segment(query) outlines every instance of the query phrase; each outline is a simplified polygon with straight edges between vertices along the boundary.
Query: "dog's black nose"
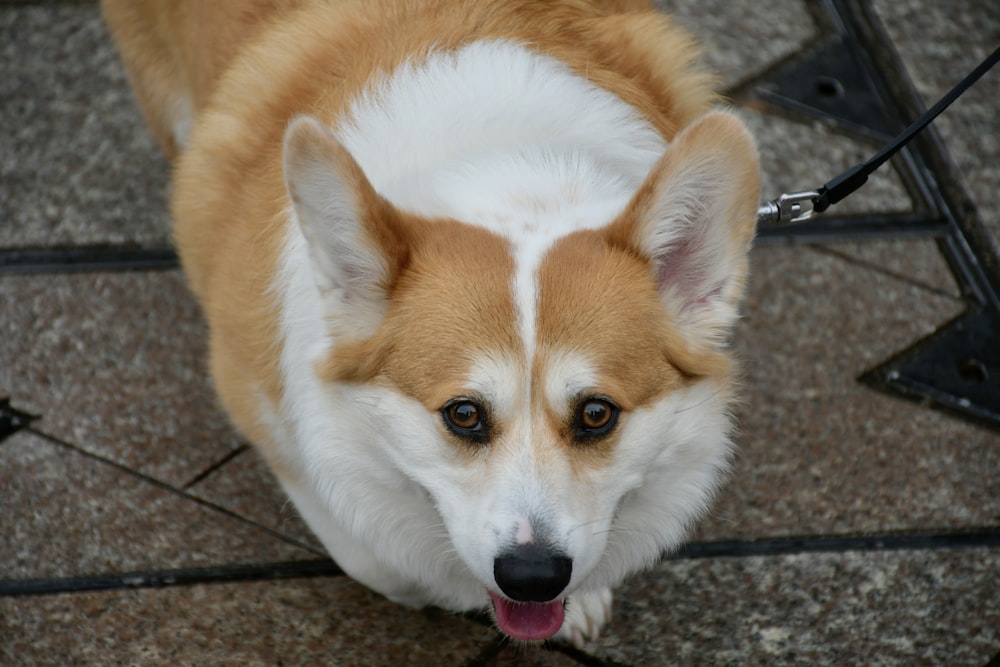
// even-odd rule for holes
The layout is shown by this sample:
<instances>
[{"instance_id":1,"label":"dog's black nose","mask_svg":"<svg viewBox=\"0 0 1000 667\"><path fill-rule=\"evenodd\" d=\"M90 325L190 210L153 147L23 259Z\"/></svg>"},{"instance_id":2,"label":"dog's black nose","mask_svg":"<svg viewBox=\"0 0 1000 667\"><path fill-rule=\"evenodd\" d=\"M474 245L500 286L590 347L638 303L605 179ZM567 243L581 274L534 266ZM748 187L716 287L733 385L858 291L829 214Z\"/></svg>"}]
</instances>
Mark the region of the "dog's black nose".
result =
<instances>
[{"instance_id":1,"label":"dog's black nose","mask_svg":"<svg viewBox=\"0 0 1000 667\"><path fill-rule=\"evenodd\" d=\"M495 559L494 564L494 578L501 591L512 600L523 602L547 602L556 598L568 585L572 572L572 560L535 543L516 546L513 550Z\"/></svg>"}]
</instances>

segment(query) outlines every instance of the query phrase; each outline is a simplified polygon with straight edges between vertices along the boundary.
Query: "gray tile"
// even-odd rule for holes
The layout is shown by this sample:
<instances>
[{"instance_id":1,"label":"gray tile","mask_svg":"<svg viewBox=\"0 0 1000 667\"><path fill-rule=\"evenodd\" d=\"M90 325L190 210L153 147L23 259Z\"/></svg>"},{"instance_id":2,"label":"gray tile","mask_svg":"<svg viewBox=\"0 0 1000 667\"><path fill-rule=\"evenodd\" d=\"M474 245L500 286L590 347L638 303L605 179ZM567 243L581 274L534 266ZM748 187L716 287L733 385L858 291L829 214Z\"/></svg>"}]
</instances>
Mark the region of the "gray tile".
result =
<instances>
[{"instance_id":1,"label":"gray tile","mask_svg":"<svg viewBox=\"0 0 1000 667\"><path fill-rule=\"evenodd\" d=\"M883 274L804 247L755 249L749 293L735 343L744 371L742 403L737 410L740 446L729 485L723 490L713 514L703 522L696 537L704 539L902 529L924 526L953 527L996 524L1000 517L1000 479L982 471L1000 469L1000 436L909 402L885 396L857 383L855 378L961 311L960 303Z\"/></svg>"},{"instance_id":2,"label":"gray tile","mask_svg":"<svg viewBox=\"0 0 1000 667\"><path fill-rule=\"evenodd\" d=\"M0 488L4 489L0 518L0 579L28 579L77 576L150 569L167 569L239 563L254 563L316 558L314 553L291 545L268 532L229 517L126 472L28 432L20 432L0 446Z\"/></svg>"},{"instance_id":3,"label":"gray tile","mask_svg":"<svg viewBox=\"0 0 1000 667\"><path fill-rule=\"evenodd\" d=\"M990 661L1000 643L1000 553L990 549L928 551L862 552L666 562L636 579L618 595L609 632L588 649L597 656L637 665L939 665L980 667Z\"/></svg>"},{"instance_id":4,"label":"gray tile","mask_svg":"<svg viewBox=\"0 0 1000 667\"><path fill-rule=\"evenodd\" d=\"M415 611L395 605L343 577L334 578L197 586L23 598L0 598L0 638L0 662L12 665L177 665L188 664L249 667L347 665L460 665L474 657L494 636L493 631L465 619L437 611Z\"/></svg>"},{"instance_id":5,"label":"gray tile","mask_svg":"<svg viewBox=\"0 0 1000 667\"><path fill-rule=\"evenodd\" d=\"M204 499L285 535L324 553L324 549L298 513L261 456L253 448L249 448L231 461L188 489L191 494Z\"/></svg>"},{"instance_id":6,"label":"gray tile","mask_svg":"<svg viewBox=\"0 0 1000 667\"><path fill-rule=\"evenodd\" d=\"M4 62L0 90L0 247L78 243L124 243L163 244L169 235L166 201L167 167L142 122L95 2L44 6L0 5L0 62Z\"/></svg>"},{"instance_id":7,"label":"gray tile","mask_svg":"<svg viewBox=\"0 0 1000 667\"><path fill-rule=\"evenodd\" d=\"M702 46L704 61L721 79L724 86L731 87L758 74L811 43L816 37L817 30L804 3L799 0L772 0L766 3L743 4L720 0L654 0L657 6L673 15L677 21L695 34Z\"/></svg>"},{"instance_id":8,"label":"gray tile","mask_svg":"<svg viewBox=\"0 0 1000 667\"><path fill-rule=\"evenodd\" d=\"M0 276L0 334L5 342L0 348L0 391L8 393L16 406L43 416L36 426L43 431L179 487L241 444L217 405L205 368L205 326L179 272L142 273Z\"/></svg>"},{"instance_id":9,"label":"gray tile","mask_svg":"<svg viewBox=\"0 0 1000 667\"><path fill-rule=\"evenodd\" d=\"M928 106L935 102L1000 44L1000 3L964 0L952 3L932 3L915 0L875 0L874 5L918 92ZM986 75L934 122L934 127L941 133L950 156L957 166L976 204L993 243L994 256L1000 259L1000 192L996 186L1000 181L1000 116L997 112L997 101L1000 97L1000 77L996 69Z\"/></svg>"}]
</instances>

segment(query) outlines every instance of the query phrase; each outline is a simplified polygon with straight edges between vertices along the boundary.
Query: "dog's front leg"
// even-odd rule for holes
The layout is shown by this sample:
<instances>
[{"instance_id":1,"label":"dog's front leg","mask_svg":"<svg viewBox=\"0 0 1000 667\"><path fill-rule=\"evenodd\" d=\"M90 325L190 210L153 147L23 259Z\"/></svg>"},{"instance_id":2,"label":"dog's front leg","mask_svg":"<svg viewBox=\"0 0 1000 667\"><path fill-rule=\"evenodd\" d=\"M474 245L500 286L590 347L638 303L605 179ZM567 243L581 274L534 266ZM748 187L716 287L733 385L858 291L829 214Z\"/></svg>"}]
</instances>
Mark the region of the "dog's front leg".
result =
<instances>
[{"instance_id":1,"label":"dog's front leg","mask_svg":"<svg viewBox=\"0 0 1000 667\"><path fill-rule=\"evenodd\" d=\"M612 612L612 592L608 587L597 591L578 593L570 596L567 603L565 620L555 639L569 642L578 648L583 648L585 642L595 640L606 623L610 620Z\"/></svg>"}]
</instances>

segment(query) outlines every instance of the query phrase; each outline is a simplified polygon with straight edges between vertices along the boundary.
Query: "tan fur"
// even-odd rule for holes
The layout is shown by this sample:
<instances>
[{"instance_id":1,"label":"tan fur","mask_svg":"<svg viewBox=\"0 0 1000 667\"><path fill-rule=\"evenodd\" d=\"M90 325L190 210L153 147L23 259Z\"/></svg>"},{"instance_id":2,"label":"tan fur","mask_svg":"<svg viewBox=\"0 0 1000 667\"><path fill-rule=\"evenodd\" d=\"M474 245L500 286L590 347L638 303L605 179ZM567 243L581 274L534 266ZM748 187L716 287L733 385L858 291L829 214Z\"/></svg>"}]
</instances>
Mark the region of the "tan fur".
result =
<instances>
[{"instance_id":1,"label":"tan fur","mask_svg":"<svg viewBox=\"0 0 1000 667\"><path fill-rule=\"evenodd\" d=\"M174 118L172 114L177 99L191 99L193 110L204 108L220 77L240 48L268 23L303 2L299 0L242 0L238 2L211 2L164 0L101 0L102 8L118 45L146 120L165 153L172 158L180 151L171 135Z\"/></svg>"},{"instance_id":2,"label":"tan fur","mask_svg":"<svg viewBox=\"0 0 1000 667\"><path fill-rule=\"evenodd\" d=\"M462 393L462 382L475 358L482 353L511 354L521 346L514 322L514 307L509 286L513 263L506 242L490 232L454 221L422 221L410 218L410 251L406 272L391 292L390 307L383 325L373 338L353 346L338 346L324 369L323 376L330 380L353 381L374 381L388 383L418 400L430 411L438 411L449 398Z\"/></svg>"},{"instance_id":3,"label":"tan fur","mask_svg":"<svg viewBox=\"0 0 1000 667\"><path fill-rule=\"evenodd\" d=\"M673 324L659 305L656 288L645 259L629 249L615 246L608 240L606 231L584 231L566 237L551 250L540 268L539 339L546 342L536 359L533 375L537 384L545 375L544 369L551 355L576 350L582 351L594 366L600 379L597 385L614 398L625 413L632 412L681 387L692 377L714 376L722 380L727 377L730 365L727 356L708 350L694 351L679 337ZM554 442L574 450L570 460L576 472L607 463L618 442L618 434L582 447L573 441L566 415L550 409L547 416ZM537 387L534 395L545 395Z\"/></svg>"},{"instance_id":4,"label":"tan fur","mask_svg":"<svg viewBox=\"0 0 1000 667\"><path fill-rule=\"evenodd\" d=\"M305 112L332 126L375 71L387 72L407 59L421 59L430 48L453 48L471 40L495 37L515 39L567 62L575 71L636 107L667 140L712 104L711 79L691 67L695 54L692 40L644 2L481 0L472 2L363 0L332 2L304 0L203 1L199 0L101 0L129 70L138 98L153 132L169 156L178 152L171 137L177 100L188 100L196 113L193 133L177 164L173 210L176 242L192 287L202 303L211 328L211 370L224 404L238 426L267 451L270 437L260 423L258 387L277 405L282 391L277 365L279 337L272 285L284 232L288 202L281 174L281 138L290 117ZM391 380L433 409L449 389L443 381L458 362L441 358L414 366L405 359L407 346L427 352L437 337L461 330L463 290L475 294L494 315L482 320L461 340L483 340L482 346L513 337L502 291L489 285L508 285L509 263L498 240L470 227L450 237L438 224L420 225L412 261L454 265L455 280L398 285L396 311L414 308L421 298L440 305L437 322L402 336L389 320L379 339L343 347L325 370L330 377L378 376L379 361L392 357ZM655 349L661 362L619 380L628 399L638 404L688 374L719 363L708 356L689 358L668 336L623 346L620 332L609 331L602 366L621 369L624 355L639 356ZM571 261L598 262L581 238L567 240L556 252ZM543 291L569 290L586 300L588 289L579 285L562 285L556 260L544 281ZM569 344L573 334L564 320L572 315L556 307L543 326L565 327ZM621 257L632 273L642 272L636 258ZM651 313L629 313L628 317L656 317ZM465 289L470 273L480 277ZM367 357L373 348L386 351Z\"/></svg>"}]
</instances>

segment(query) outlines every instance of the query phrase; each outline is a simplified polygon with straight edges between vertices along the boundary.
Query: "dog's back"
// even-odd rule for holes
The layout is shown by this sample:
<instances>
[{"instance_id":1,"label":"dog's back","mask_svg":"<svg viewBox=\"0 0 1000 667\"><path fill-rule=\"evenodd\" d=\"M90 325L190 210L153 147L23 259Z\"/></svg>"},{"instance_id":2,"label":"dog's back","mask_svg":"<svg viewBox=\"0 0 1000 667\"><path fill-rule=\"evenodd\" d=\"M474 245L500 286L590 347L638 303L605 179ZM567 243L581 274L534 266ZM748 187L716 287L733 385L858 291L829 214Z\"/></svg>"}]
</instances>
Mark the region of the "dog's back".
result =
<instances>
[{"instance_id":1,"label":"dog's back","mask_svg":"<svg viewBox=\"0 0 1000 667\"><path fill-rule=\"evenodd\" d=\"M490 37L521 38L576 61L577 70L596 81L629 78L635 99L651 117L660 117L660 128L669 135L704 111L712 100L711 81L691 71L694 47L684 34L668 28L666 17L654 13L648 0L545 2L495 0L462 4L447 0L340 0L329 2L304 0L101 0L102 7L130 76L130 80L151 130L167 155L173 157L186 142L197 112L204 107L240 50L254 43L268 28L286 23L296 26L284 37L292 43L322 35L339 57L320 60L327 68L356 60L361 62L329 75L346 76L351 69L367 81L373 65L386 66L435 46L454 46L456 42ZM388 52L377 62L366 62L366 56L380 46Z\"/></svg>"},{"instance_id":2,"label":"dog's back","mask_svg":"<svg viewBox=\"0 0 1000 667\"><path fill-rule=\"evenodd\" d=\"M151 131L166 154L174 158L189 134L197 111L203 108L222 74L229 66L237 52L266 26L280 20L281 15L304 3L304 0L251 0L206 2L199 0L101 0L102 9L122 56L138 101Z\"/></svg>"}]
</instances>

